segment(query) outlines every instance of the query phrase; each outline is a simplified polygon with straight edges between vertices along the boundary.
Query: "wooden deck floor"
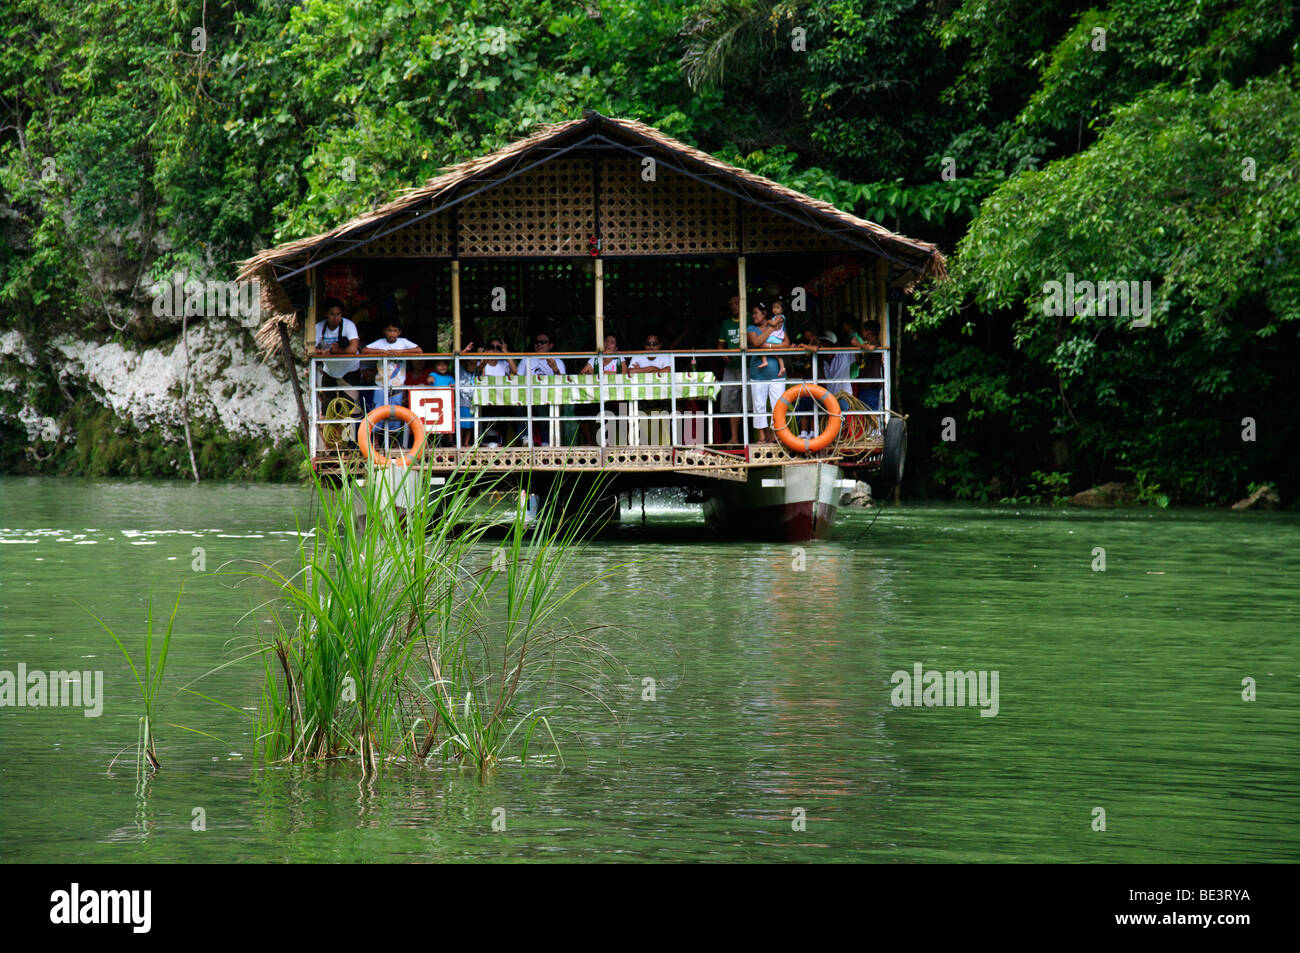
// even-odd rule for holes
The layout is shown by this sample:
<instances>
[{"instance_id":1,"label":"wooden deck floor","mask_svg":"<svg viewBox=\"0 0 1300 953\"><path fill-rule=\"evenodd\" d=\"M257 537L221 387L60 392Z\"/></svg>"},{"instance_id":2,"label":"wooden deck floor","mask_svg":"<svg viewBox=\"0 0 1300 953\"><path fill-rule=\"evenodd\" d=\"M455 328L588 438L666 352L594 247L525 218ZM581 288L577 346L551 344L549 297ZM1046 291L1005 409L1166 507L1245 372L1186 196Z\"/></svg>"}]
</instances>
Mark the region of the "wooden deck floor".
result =
<instances>
[{"instance_id":1,"label":"wooden deck floor","mask_svg":"<svg viewBox=\"0 0 1300 953\"><path fill-rule=\"evenodd\" d=\"M632 473L669 472L689 476L744 482L751 468L834 461L847 465L866 462L880 453L879 443L853 451L851 457L832 450L813 455L794 454L781 445L752 445L738 453L702 446L533 447L470 448L430 447L425 450L424 463L433 473L449 473L463 468L488 472L538 471L545 472L623 472ZM318 455L312 462L319 473L337 473L345 469L356 474L365 470L364 460L354 448L343 452Z\"/></svg>"}]
</instances>

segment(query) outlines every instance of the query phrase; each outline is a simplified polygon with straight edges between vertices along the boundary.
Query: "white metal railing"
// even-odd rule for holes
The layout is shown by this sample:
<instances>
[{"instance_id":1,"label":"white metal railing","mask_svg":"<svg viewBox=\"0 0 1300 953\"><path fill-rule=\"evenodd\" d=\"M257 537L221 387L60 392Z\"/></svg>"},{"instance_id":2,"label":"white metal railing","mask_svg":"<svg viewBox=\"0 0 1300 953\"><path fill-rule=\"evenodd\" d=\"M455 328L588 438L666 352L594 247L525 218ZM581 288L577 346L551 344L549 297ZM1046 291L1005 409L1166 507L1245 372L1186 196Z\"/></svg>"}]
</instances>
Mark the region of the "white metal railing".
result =
<instances>
[{"instance_id":1,"label":"white metal railing","mask_svg":"<svg viewBox=\"0 0 1300 953\"><path fill-rule=\"evenodd\" d=\"M533 403L533 387L520 387L526 399L516 410L500 411L513 405L473 405L472 441L480 442L487 433L498 432L501 444L530 442L541 426L549 445L561 445L565 420L577 425L580 438L587 423L595 443L569 442L579 446L641 445L644 439L666 440L673 445L725 445L712 437L719 422L729 430L728 420L740 416L741 445L751 445L753 406L749 363L753 359L811 358L811 377L785 377L787 387L804 380L824 386L833 394L879 386L877 409L841 408L845 417L871 416L882 431L889 408L889 362L887 347L870 351L881 355L882 377L849 377L853 360L831 381L829 364L836 354L863 355L857 347L824 347L812 352L794 347L777 349L644 351L535 353L531 352L475 352L458 355L433 353L395 357L355 356L363 373L373 367L377 382L323 384L323 364L349 360L348 355L309 358L311 432L309 442L313 459L320 454L324 427L339 426L342 443L354 442L357 417L329 416L326 412L334 396L357 394L357 409L362 414L382 404L410 402L408 391L445 385L454 391L452 444L469 445L461 435L460 408L472 385L461 383L462 368L472 373L475 388L481 387L483 363L544 357L564 360L566 381L583 384L594 377L597 400L566 403L576 412L563 414L560 405ZM719 411L716 399L686 398L682 393L691 383L682 373L723 370L723 358L740 358L740 380L716 378L719 388L740 388L740 413ZM665 379L658 373L619 375L605 372L604 365L614 359L627 360L641 354L667 357L675 374ZM640 377L649 378L637 385L668 385L668 399L654 398L653 416L642 407L642 399L610 400L621 387ZM410 363L417 360L429 366L446 360L453 384L410 383ZM790 414L797 420L808 420L814 433L822 430L824 413L819 403L807 398ZM376 441L408 443L406 428L390 418L391 428L376 429ZM404 383L395 387L388 385L390 365L405 364ZM588 376L576 373L590 361L594 372ZM576 408L595 403L593 412L578 414Z\"/></svg>"}]
</instances>

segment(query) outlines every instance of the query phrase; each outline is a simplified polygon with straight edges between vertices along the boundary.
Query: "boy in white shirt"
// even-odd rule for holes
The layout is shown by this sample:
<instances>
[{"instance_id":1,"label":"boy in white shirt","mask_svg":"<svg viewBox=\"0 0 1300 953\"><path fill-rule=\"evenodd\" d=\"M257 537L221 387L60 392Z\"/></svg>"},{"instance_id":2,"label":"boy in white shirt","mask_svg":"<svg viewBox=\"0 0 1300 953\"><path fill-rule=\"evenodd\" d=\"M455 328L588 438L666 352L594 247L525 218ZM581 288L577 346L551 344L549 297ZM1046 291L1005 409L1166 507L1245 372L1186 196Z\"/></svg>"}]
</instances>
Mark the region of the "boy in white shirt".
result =
<instances>
[{"instance_id":1,"label":"boy in white shirt","mask_svg":"<svg viewBox=\"0 0 1300 953\"><path fill-rule=\"evenodd\" d=\"M628 362L628 374L660 373L673 370L673 362L671 358L659 353L633 355ZM638 405L646 412L668 410L671 406L671 400L641 400ZM644 339L644 348L657 352L662 343L658 335L651 333Z\"/></svg>"},{"instance_id":2,"label":"boy in white shirt","mask_svg":"<svg viewBox=\"0 0 1300 953\"><path fill-rule=\"evenodd\" d=\"M376 407L383 404L406 405L406 392L400 389L406 381L405 361L379 362L376 380L377 387L373 390L373 402ZM421 348L413 342L401 336L402 327L399 319L393 318L383 328L384 337L372 342L360 351L362 355L407 356L423 354ZM398 430L404 425L394 417L377 424L378 429ZM385 364L387 372L385 379Z\"/></svg>"}]
</instances>

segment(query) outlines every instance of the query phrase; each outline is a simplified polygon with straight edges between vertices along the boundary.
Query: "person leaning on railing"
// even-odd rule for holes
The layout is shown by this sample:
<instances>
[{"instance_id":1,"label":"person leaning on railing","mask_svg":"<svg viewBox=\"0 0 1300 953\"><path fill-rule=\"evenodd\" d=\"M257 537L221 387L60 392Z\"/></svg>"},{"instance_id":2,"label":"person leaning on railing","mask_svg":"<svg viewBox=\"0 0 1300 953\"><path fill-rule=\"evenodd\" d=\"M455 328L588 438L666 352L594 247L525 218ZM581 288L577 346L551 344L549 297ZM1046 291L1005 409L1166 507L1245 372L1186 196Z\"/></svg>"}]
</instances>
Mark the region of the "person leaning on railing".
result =
<instances>
[{"instance_id":1,"label":"person leaning on railing","mask_svg":"<svg viewBox=\"0 0 1300 953\"><path fill-rule=\"evenodd\" d=\"M560 358L549 356L555 344L548 333L540 332L535 336L534 343L537 356L525 358L520 364L520 376L539 378L537 377L561 376L566 373L564 361ZM533 404L534 432L529 435L533 444L539 446L549 446L549 404Z\"/></svg>"},{"instance_id":2,"label":"person leaning on railing","mask_svg":"<svg viewBox=\"0 0 1300 953\"><path fill-rule=\"evenodd\" d=\"M820 358L819 375L819 383L833 395L842 392L851 392L851 367L853 355L846 351L826 353ZM838 347L840 343L835 331L825 330L820 337L820 343L825 346Z\"/></svg>"},{"instance_id":3,"label":"person leaning on railing","mask_svg":"<svg viewBox=\"0 0 1300 953\"><path fill-rule=\"evenodd\" d=\"M414 342L402 337L402 326L400 318L388 318L382 330L384 336L361 349L362 356L400 357L423 354L421 348ZM401 360L387 361L387 377L381 380L381 376L384 372L382 365L376 377L377 387L371 391L371 409L384 404L403 406L407 403L405 390L401 390L406 380L406 362ZM399 431L405 426L394 417L376 424L377 428L386 431Z\"/></svg>"},{"instance_id":4,"label":"person leaning on railing","mask_svg":"<svg viewBox=\"0 0 1300 953\"><path fill-rule=\"evenodd\" d=\"M633 355L628 361L627 370L628 375L655 374L673 371L673 363L671 358L658 352L663 345L659 335L650 332L645 338L643 344L644 349L655 353ZM639 409L646 412L667 410L671 408L671 400L639 400Z\"/></svg>"},{"instance_id":5,"label":"person leaning on railing","mask_svg":"<svg viewBox=\"0 0 1300 953\"><path fill-rule=\"evenodd\" d=\"M326 361L322 366L321 378L323 387L352 387L341 391L323 391L321 397L322 409L328 406L329 402L341 394L359 406L361 402L357 388L360 384L360 362L356 357L359 345L359 335L355 323L344 316L342 302L332 298L325 301L325 319L316 323L316 347L312 357L334 357L347 354L347 359Z\"/></svg>"},{"instance_id":6,"label":"person leaning on railing","mask_svg":"<svg viewBox=\"0 0 1300 953\"><path fill-rule=\"evenodd\" d=\"M473 395L476 376L482 362L477 361L461 360L459 363L456 398L459 424L459 441L461 446L471 446L474 440L475 412L473 406ZM476 352L475 342L467 341L461 351L463 356Z\"/></svg>"},{"instance_id":7,"label":"person leaning on railing","mask_svg":"<svg viewBox=\"0 0 1300 953\"><path fill-rule=\"evenodd\" d=\"M637 354L628 359L627 374L661 373L672 369L672 359L658 352L663 344L657 334L651 333L644 339L643 348L656 353L642 354Z\"/></svg>"},{"instance_id":8,"label":"person leaning on railing","mask_svg":"<svg viewBox=\"0 0 1300 953\"><path fill-rule=\"evenodd\" d=\"M740 356L728 356L721 359L719 378L722 382L718 397L718 414L727 420L730 445L740 445L740 415L743 411L744 399ZM739 297L734 295L729 298L730 317L721 323L716 346L720 349L740 350L742 329L739 314ZM714 439L711 433L709 439Z\"/></svg>"},{"instance_id":9,"label":"person leaning on railing","mask_svg":"<svg viewBox=\"0 0 1300 953\"><path fill-rule=\"evenodd\" d=\"M864 379L855 389L859 392L864 403L873 411L879 411L881 407L882 384L870 382L883 377L883 365L882 356L878 353L872 353L879 348L879 324L875 321L867 321L862 324L862 331L858 344L861 354L859 361L859 378Z\"/></svg>"},{"instance_id":10,"label":"person leaning on railing","mask_svg":"<svg viewBox=\"0 0 1300 953\"><path fill-rule=\"evenodd\" d=\"M601 370L605 376L626 373L626 360L618 354L618 342L615 334L606 334L600 358ZM580 438L584 446L596 446L594 420L581 420L580 425ZM575 404L574 411L578 417L596 417L599 403ZM587 361L579 373L583 375L594 375L596 358ZM614 402L608 401L603 404L606 413L616 412Z\"/></svg>"},{"instance_id":11,"label":"person leaning on railing","mask_svg":"<svg viewBox=\"0 0 1300 953\"><path fill-rule=\"evenodd\" d=\"M488 429L483 438L485 446L491 447L515 442L520 436L520 424L509 420L492 420L492 418L506 418L519 416L518 411L522 409L503 405L486 405L481 408L481 416L488 419ZM480 373L485 378L500 378L518 375L518 366L513 358L500 356L493 360L485 360L480 363ZM503 337L492 337L482 353L502 355L508 348Z\"/></svg>"}]
</instances>

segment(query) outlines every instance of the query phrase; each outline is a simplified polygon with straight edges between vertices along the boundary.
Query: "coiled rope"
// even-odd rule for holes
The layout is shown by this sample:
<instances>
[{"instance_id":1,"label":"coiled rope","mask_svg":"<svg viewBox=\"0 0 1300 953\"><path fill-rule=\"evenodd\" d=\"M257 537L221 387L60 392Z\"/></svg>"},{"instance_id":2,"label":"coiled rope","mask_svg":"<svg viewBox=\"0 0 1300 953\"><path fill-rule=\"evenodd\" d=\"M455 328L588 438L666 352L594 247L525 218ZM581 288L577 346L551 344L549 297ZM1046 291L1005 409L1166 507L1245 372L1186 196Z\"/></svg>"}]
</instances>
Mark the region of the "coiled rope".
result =
<instances>
[{"instance_id":1,"label":"coiled rope","mask_svg":"<svg viewBox=\"0 0 1300 953\"><path fill-rule=\"evenodd\" d=\"M836 445L837 449L865 449L870 441L878 441L882 435L881 418L871 413L871 408L847 391L841 391L834 395L845 414L842 427ZM847 411L868 412L863 414L848 414Z\"/></svg>"},{"instance_id":2,"label":"coiled rope","mask_svg":"<svg viewBox=\"0 0 1300 953\"><path fill-rule=\"evenodd\" d=\"M326 419L354 418L361 412L354 402L346 397L339 396L332 399L327 406L324 415ZM338 422L322 424L321 434L324 445L337 450L348 436L352 425Z\"/></svg>"}]
</instances>

